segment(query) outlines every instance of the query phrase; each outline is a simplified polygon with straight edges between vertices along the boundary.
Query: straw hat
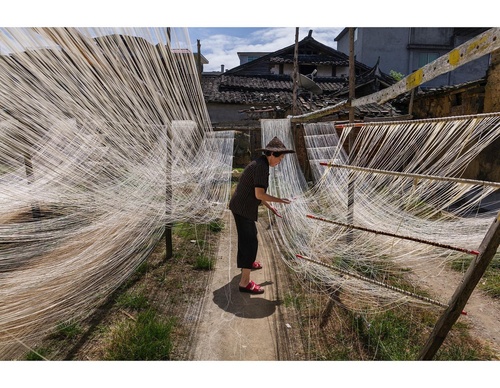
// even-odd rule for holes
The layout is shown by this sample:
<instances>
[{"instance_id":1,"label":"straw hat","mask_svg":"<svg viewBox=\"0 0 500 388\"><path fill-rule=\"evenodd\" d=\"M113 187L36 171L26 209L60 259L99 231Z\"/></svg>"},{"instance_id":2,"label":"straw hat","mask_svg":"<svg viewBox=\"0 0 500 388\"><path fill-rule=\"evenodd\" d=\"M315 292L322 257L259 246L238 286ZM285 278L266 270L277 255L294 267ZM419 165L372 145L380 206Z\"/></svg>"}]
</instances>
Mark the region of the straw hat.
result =
<instances>
[{"instance_id":1,"label":"straw hat","mask_svg":"<svg viewBox=\"0 0 500 388\"><path fill-rule=\"evenodd\" d=\"M268 151L272 152L289 153L295 153L295 151L291 149L287 149L283 143L282 144L281 140L276 137L274 137L266 146L265 148L256 149L256 151Z\"/></svg>"}]
</instances>

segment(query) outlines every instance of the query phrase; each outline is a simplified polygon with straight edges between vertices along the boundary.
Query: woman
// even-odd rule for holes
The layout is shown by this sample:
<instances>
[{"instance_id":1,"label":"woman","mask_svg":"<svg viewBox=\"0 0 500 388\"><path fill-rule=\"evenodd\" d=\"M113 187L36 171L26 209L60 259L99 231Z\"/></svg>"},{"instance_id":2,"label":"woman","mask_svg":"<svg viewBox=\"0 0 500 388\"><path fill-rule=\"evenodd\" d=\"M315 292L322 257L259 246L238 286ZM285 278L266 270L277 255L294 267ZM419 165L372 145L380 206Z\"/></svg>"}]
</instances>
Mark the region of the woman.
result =
<instances>
[{"instance_id":1,"label":"woman","mask_svg":"<svg viewBox=\"0 0 500 388\"><path fill-rule=\"evenodd\" d=\"M258 218L258 207L261 203L273 212L276 216L281 217L276 209L269 203L273 202L289 204L290 200L283 198L277 198L266 193L269 183L269 168L277 166L287 153L294 153L295 151L286 148L284 144L276 136L263 148L256 151L263 151L263 155L250 163L244 170L234 193L228 205L235 219L238 237L237 267L242 269L239 285L239 291L255 294L263 294L265 290L250 279L251 269L262 269L261 264L256 260L258 245L256 222Z\"/></svg>"}]
</instances>

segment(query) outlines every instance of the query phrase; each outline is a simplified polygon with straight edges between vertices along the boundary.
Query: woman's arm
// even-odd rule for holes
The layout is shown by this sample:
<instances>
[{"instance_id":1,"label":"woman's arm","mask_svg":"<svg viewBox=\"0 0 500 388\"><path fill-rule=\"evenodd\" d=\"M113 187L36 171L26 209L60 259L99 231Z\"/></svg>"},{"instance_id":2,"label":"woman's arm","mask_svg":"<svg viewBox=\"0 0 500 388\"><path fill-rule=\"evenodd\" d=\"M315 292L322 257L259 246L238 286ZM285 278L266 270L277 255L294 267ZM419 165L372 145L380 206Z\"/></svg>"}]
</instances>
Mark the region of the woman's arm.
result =
<instances>
[{"instance_id":1,"label":"woman's arm","mask_svg":"<svg viewBox=\"0 0 500 388\"><path fill-rule=\"evenodd\" d=\"M266 193L264 189L256 186L255 190L255 194L256 198L260 200L263 205L273 212L276 216L281 217L283 217L276 211L278 210L269 203L270 202L276 202L288 204L290 203L290 200L286 199L278 198L270 195Z\"/></svg>"},{"instance_id":2,"label":"woman's arm","mask_svg":"<svg viewBox=\"0 0 500 388\"><path fill-rule=\"evenodd\" d=\"M274 202L289 204L291 200L284 198L280 198L272 196L266 193L264 189L260 187L256 187L255 190L255 197L266 205L265 203Z\"/></svg>"}]
</instances>

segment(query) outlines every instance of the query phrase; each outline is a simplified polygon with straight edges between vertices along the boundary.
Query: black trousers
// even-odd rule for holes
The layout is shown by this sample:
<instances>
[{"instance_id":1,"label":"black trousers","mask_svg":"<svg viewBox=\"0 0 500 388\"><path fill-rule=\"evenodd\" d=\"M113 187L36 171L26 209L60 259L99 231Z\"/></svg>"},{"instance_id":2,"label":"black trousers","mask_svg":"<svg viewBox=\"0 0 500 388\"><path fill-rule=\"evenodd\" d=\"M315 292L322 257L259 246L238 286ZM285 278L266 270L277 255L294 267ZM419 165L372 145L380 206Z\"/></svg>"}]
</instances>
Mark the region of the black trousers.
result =
<instances>
[{"instance_id":1,"label":"black trousers","mask_svg":"<svg viewBox=\"0 0 500 388\"><path fill-rule=\"evenodd\" d=\"M232 213L235 220L237 231L238 239L237 262L237 268L241 268L252 269L252 265L256 259L258 248L257 230L255 221L234 213Z\"/></svg>"}]
</instances>

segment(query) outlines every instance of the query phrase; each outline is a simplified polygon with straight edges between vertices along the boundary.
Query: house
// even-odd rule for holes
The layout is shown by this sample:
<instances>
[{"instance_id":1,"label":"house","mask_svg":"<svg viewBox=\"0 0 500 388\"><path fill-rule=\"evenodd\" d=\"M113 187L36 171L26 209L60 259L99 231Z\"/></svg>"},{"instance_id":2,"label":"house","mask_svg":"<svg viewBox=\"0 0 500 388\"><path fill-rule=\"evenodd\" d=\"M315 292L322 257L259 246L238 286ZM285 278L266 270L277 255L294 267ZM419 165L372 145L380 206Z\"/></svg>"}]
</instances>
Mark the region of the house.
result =
<instances>
[{"instance_id":1,"label":"house","mask_svg":"<svg viewBox=\"0 0 500 388\"><path fill-rule=\"evenodd\" d=\"M448 27L444 28L424 27L391 27L387 28L377 27L359 27L354 30L354 53L356 60L371 66L378 63L381 71L389 74L393 71L406 76L443 55L449 52L453 49L489 29L487 28L464 28ZM489 54L438 77L422 85L421 88L447 86L460 84L480 79L485 76L489 66ZM349 53L350 46L348 28L346 28L335 38L338 50L344 53Z\"/></svg>"},{"instance_id":2,"label":"house","mask_svg":"<svg viewBox=\"0 0 500 388\"><path fill-rule=\"evenodd\" d=\"M202 73L202 89L212 123L215 129L246 129L259 127L259 118L283 118L294 114L304 114L335 105L346 100L349 94L349 56L319 42L314 39L311 30L305 38L298 42L298 56L297 60L299 77L297 96L297 108L293 110L294 92L293 77L294 69L295 43L273 53L239 53L241 65L221 73ZM369 94L396 83L395 79L381 71L377 64L371 67L359 62L355 62L356 92L357 97ZM376 117L398 116L398 112L389 104L381 106L373 104L355 110L355 117L360 120ZM345 120L349 117L347 108L328 119Z\"/></svg>"},{"instance_id":3,"label":"house","mask_svg":"<svg viewBox=\"0 0 500 388\"><path fill-rule=\"evenodd\" d=\"M499 112L500 108L500 49L490 53L490 64L485 77L476 80L455 85L448 85L420 90L415 93L412 111L412 118L417 119L423 119L437 117L457 116ZM474 159L463 173L463 178L500 182L500 138L498 138ZM396 107L400 103L404 106L408 106L411 96L406 94L392 102ZM495 195L500 197L500 191Z\"/></svg>"},{"instance_id":4,"label":"house","mask_svg":"<svg viewBox=\"0 0 500 388\"><path fill-rule=\"evenodd\" d=\"M295 43L280 50L270 53L239 53L241 65L220 73L202 73L202 88L206 104L214 130L236 130L234 166L244 166L257 154L253 151L260 147L260 119L275 119L315 112L345 102L349 96L349 56L317 41L312 37L312 29L305 38L298 42L298 54L295 62ZM381 71L377 63L371 67L355 60L355 96L359 97L371 94L395 83L395 79ZM354 109L355 120L372 121L376 119L401 119L401 113L389 103L381 105L371 104ZM320 119L324 121L349 121L349 107L345 107ZM304 150L298 150L297 154L305 169L307 164ZM294 72L296 68L298 72L297 90L294 90Z\"/></svg>"}]
</instances>

